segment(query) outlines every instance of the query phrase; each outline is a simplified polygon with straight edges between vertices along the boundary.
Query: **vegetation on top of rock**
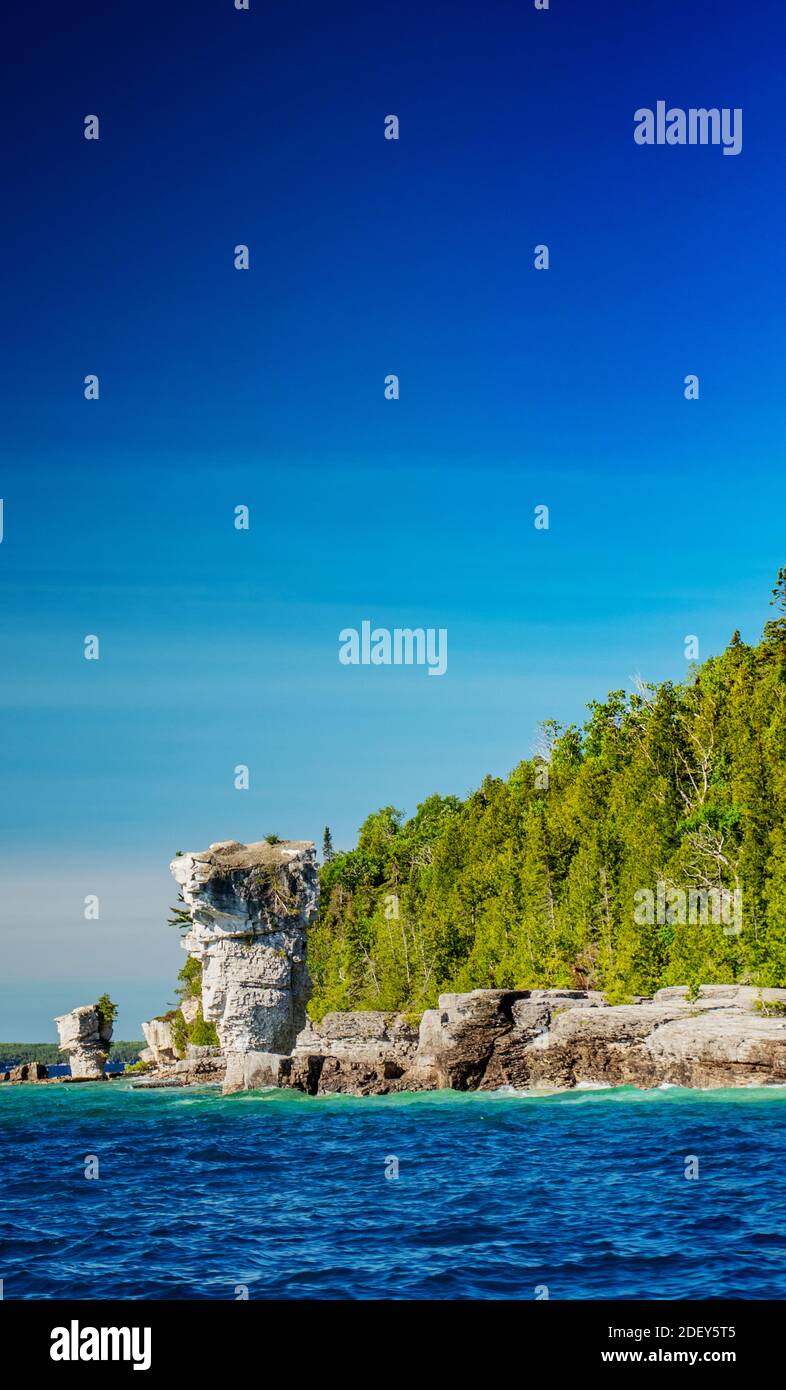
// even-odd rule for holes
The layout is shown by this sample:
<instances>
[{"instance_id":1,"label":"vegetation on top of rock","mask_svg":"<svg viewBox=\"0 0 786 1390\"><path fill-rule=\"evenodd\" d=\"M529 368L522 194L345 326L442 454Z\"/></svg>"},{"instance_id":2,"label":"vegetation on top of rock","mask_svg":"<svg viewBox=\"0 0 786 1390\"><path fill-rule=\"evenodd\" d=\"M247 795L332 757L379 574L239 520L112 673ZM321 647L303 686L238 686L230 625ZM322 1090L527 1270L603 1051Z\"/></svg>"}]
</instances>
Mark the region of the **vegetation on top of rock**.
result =
<instances>
[{"instance_id":1,"label":"vegetation on top of rock","mask_svg":"<svg viewBox=\"0 0 786 1390\"><path fill-rule=\"evenodd\" d=\"M356 848L327 857L320 870L321 908L309 935L309 968L316 987L309 1012L317 1020L330 1010L430 1008L440 993L478 988L581 987L605 990L612 1001L673 984L744 982L765 986L786 984L786 566L772 591L779 616L766 624L761 642L748 646L736 631L726 651L691 669L684 683L640 684L630 694L618 689L588 706L590 717L581 728L545 721L539 751L504 778L490 776L467 798L433 795L409 819L389 805L366 818ZM653 894L674 889L738 893L741 906L740 931L719 920L689 920L672 908L646 922L637 911L642 892Z\"/></svg>"},{"instance_id":2,"label":"vegetation on top of rock","mask_svg":"<svg viewBox=\"0 0 786 1390\"><path fill-rule=\"evenodd\" d=\"M109 1024L113 1023L119 1010L106 992L99 997L96 1006L99 1014L103 1022Z\"/></svg>"},{"instance_id":3,"label":"vegetation on top of rock","mask_svg":"<svg viewBox=\"0 0 786 1390\"><path fill-rule=\"evenodd\" d=\"M98 999L96 1005L97 1010L102 1027L111 1027L117 1016L118 1008L105 991ZM107 1042L107 1055L112 1048L112 1044Z\"/></svg>"}]
</instances>

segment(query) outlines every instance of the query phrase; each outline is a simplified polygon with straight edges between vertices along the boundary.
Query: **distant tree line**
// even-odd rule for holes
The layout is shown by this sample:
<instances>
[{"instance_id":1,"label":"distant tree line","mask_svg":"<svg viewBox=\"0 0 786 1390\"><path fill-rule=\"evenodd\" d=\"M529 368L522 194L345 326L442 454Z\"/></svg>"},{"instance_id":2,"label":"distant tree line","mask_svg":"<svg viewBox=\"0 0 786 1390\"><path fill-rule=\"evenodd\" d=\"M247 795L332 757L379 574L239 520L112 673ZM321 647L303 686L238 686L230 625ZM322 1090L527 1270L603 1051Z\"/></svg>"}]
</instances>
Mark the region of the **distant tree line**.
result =
<instances>
[{"instance_id":1,"label":"distant tree line","mask_svg":"<svg viewBox=\"0 0 786 1390\"><path fill-rule=\"evenodd\" d=\"M0 1046L0 1067L6 1067L15 1064L33 1061L49 1065L67 1063L69 1057L60 1051L57 1043L44 1043L2 1042ZM111 1062L131 1062L136 1060L146 1045L144 1041L113 1041L111 1049Z\"/></svg>"}]
</instances>

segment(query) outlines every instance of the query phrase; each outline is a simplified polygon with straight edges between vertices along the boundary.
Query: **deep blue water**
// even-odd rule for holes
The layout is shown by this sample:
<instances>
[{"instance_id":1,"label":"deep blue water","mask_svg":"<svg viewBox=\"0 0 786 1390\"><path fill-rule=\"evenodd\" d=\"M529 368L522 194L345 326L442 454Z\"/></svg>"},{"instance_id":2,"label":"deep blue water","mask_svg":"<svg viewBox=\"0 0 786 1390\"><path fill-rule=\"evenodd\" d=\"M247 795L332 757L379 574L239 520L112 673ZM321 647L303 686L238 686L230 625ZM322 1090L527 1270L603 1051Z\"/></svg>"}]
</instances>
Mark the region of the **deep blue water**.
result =
<instances>
[{"instance_id":1,"label":"deep blue water","mask_svg":"<svg viewBox=\"0 0 786 1390\"><path fill-rule=\"evenodd\" d=\"M71 1070L69 1063L63 1063L61 1064L47 1064L48 1077L70 1076ZM105 1071L109 1074L121 1074L125 1069L125 1063L109 1061L105 1067ZM8 1066L18 1065L18 1063L5 1064Z\"/></svg>"},{"instance_id":2,"label":"deep blue water","mask_svg":"<svg viewBox=\"0 0 786 1390\"><path fill-rule=\"evenodd\" d=\"M46 1063L48 1077L70 1076L71 1072L70 1063ZM9 1070L30 1059L24 1055L20 1055L17 1059L4 1061L0 1066L0 1071ZM105 1067L105 1071L110 1074L121 1074L125 1069L125 1063L109 1061Z\"/></svg>"},{"instance_id":3,"label":"deep blue water","mask_svg":"<svg viewBox=\"0 0 786 1390\"><path fill-rule=\"evenodd\" d=\"M285 1091L227 1097L205 1090L143 1092L119 1081L95 1085L0 1087L0 1275L8 1298L236 1298L236 1285L247 1284L250 1298L536 1298L536 1287L547 1285L550 1298L783 1298L786 1294L786 1089L702 1092L605 1090L536 1098L521 1095L436 1093L371 1099L309 1098ZM699 1180L684 1177L686 1154L699 1157ZM85 1155L98 1156L100 1177L85 1179ZM399 1179L385 1179L386 1160L398 1158Z\"/></svg>"}]
</instances>

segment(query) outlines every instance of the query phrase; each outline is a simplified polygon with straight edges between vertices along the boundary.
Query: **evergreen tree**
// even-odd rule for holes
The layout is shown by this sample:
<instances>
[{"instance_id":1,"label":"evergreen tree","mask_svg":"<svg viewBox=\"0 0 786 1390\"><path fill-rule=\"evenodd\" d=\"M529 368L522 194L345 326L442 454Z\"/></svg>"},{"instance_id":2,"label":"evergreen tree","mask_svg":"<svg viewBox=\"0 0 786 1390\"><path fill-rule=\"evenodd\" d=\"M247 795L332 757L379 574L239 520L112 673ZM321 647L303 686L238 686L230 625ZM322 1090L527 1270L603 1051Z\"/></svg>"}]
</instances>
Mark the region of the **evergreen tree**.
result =
<instances>
[{"instance_id":1,"label":"evergreen tree","mask_svg":"<svg viewBox=\"0 0 786 1390\"><path fill-rule=\"evenodd\" d=\"M192 925L192 919L189 911L183 906L184 900L182 893L178 893L177 903L170 908L169 915L167 921L168 925L177 927L180 931L185 931L190 929Z\"/></svg>"},{"instance_id":2,"label":"evergreen tree","mask_svg":"<svg viewBox=\"0 0 786 1390\"><path fill-rule=\"evenodd\" d=\"M778 572L775 585L772 590L772 596L770 604L780 610L780 616L769 621L764 627L764 641L783 647L786 643L786 566L782 566Z\"/></svg>"}]
</instances>

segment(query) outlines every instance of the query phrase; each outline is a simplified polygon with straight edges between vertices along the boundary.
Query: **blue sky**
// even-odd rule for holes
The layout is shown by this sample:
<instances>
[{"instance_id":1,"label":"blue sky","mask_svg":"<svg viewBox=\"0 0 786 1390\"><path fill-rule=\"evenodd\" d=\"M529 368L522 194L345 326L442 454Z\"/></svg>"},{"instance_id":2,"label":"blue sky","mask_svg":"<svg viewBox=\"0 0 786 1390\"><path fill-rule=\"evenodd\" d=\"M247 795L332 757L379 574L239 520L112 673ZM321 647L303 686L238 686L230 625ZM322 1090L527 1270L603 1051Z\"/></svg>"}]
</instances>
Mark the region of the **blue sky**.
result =
<instances>
[{"instance_id":1,"label":"blue sky","mask_svg":"<svg viewBox=\"0 0 786 1390\"><path fill-rule=\"evenodd\" d=\"M784 119L781 68L786 22L776 2L745 9L723 0L701 15L672 0L560 3L541 13L526 3L293 6L209 0L64 7L47 2L11 16L8 104L16 113L5 180L2 544L3 977L0 981L0 1037L52 1038L52 1016L107 988L121 1003L120 1036L139 1036L139 1021L167 1005L182 956L166 918L171 854L222 838L319 837L325 824L348 846L367 812L390 802L410 811L433 790L461 794L529 754L539 719L581 720L586 702L642 676L681 678L685 635L698 634L702 657L723 646L735 627L754 640L768 614L769 589L786 555L783 447ZM743 107L743 152L634 145L633 112L662 98L672 105ZM361 624L448 627L449 672L340 666L337 633ZM101 890L101 920L83 923L83 896ZM83 661L85 634L101 636L101 661ZM100 374L100 401L83 400L83 377ZM82 139L84 115L100 116L100 141ZM548 243L550 271L533 270L533 246ZM233 269L235 244L250 245L250 271ZM685 374L700 375L700 400L684 401ZM386 114L400 116L399 142L382 138ZM250 791L233 789L236 764L250 766ZM550 530L533 529L535 505L550 506ZM250 506L250 531L233 529L236 505ZM400 400L384 400L384 378L400 375Z\"/></svg>"}]
</instances>

